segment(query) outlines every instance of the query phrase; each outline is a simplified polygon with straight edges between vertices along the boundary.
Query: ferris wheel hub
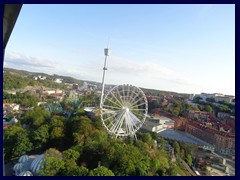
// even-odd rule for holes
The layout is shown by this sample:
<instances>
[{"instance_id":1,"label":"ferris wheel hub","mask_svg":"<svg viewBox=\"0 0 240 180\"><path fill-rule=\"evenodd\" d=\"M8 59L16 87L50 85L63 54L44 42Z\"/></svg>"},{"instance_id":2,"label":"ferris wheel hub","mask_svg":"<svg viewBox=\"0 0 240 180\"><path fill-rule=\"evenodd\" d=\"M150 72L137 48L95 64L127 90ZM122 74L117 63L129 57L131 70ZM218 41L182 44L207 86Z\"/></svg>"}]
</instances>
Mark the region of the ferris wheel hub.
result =
<instances>
[{"instance_id":1,"label":"ferris wheel hub","mask_svg":"<svg viewBox=\"0 0 240 180\"><path fill-rule=\"evenodd\" d=\"M129 112L129 108L124 106L122 109L127 112Z\"/></svg>"}]
</instances>

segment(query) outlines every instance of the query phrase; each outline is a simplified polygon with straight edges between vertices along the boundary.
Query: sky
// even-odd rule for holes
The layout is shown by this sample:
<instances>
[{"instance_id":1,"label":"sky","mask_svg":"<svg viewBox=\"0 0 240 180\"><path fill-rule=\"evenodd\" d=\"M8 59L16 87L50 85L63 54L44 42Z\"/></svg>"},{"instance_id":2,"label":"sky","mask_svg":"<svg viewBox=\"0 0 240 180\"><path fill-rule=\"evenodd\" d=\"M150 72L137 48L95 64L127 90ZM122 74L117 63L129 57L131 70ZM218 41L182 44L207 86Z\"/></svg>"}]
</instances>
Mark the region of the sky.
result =
<instances>
[{"instance_id":1,"label":"sky","mask_svg":"<svg viewBox=\"0 0 240 180\"><path fill-rule=\"evenodd\" d=\"M229 95L235 95L235 5L229 4L194 4L190 5L184 4L151 4L113 5L102 4L94 5L79 4L71 5L59 5L55 4L39 5L24 4L22 8L6 48L4 66L34 72L43 72L49 74L54 74L70 76L82 80L101 82L102 78L104 61L104 49L109 44L111 51L107 64L108 68L105 78L106 84L131 84L139 87L184 93L221 93Z\"/></svg>"}]
</instances>

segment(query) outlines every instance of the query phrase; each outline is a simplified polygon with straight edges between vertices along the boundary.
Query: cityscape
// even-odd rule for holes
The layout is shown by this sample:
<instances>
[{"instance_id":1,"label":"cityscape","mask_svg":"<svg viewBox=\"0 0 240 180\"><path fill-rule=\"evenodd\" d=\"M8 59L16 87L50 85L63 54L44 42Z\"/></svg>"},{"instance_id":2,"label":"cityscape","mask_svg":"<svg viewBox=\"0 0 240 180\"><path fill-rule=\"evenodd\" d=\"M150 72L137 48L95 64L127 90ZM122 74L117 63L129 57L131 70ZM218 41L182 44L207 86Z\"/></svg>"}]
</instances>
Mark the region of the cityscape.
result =
<instances>
[{"instance_id":1,"label":"cityscape","mask_svg":"<svg viewBox=\"0 0 240 180\"><path fill-rule=\"evenodd\" d=\"M222 82L226 84L216 87L219 82L215 77L215 74L209 77L207 66L205 69L201 67L202 78L197 81L199 76L195 76L192 64L180 75L178 74L177 64L159 64L150 60L148 62L130 60L134 53L128 52L122 54L121 59L116 53L123 53L113 48L118 41L109 39L107 48L102 48L102 57L94 52L89 54L91 59L93 56L103 63L94 63L94 61L81 61L83 70L71 68L72 65L78 66L78 62L72 60L65 62L66 66L63 67L60 64L65 55L63 52L62 57L59 56L59 63L32 57L29 49L29 55L24 55L24 48L18 48L17 40L15 41L16 46L13 46L16 34L11 35L13 27L17 33L18 21L20 27L22 22L21 17L31 12L31 8L47 8L59 12L54 8L72 8L71 6L5 5L6 13L6 23L13 24L12 28L6 27L4 18L4 50L5 50L4 67L3 67L3 176L235 176L235 85L231 84L235 77L230 76L235 67L228 62L228 67L225 66L225 78L232 77L231 80L222 78ZM135 5L124 5L131 18L138 22L135 15L131 14L133 9L136 14L138 10L146 9L149 14L146 17L153 15L149 11L150 9L158 15L156 9L176 10L181 12L182 8L185 8L186 13L193 13L192 9L201 9L201 18L210 15L213 10L216 14L224 10L231 11L232 6L206 5L187 5L183 7L160 5L156 7ZM100 7L116 9L116 6L102 5L77 6L80 9L72 9L73 11L82 9L82 13L89 13L83 10L85 6L98 12ZM16 16L7 14L11 9L15 9ZM224 60L219 60L219 71ZM230 52L221 56L232 57ZM91 63L102 70L93 69ZM123 17L115 11L120 21ZM14 28L14 18L19 18ZM136 35L128 39L131 45L131 39L140 34L136 33ZM129 58L122 59L127 53L129 53ZM8 42L10 51L5 49ZM13 39L9 43L8 38L12 36ZM192 77L185 76L187 71ZM34 46L32 46L32 53L34 53ZM69 53L69 57L76 58ZM160 83L163 88L158 88ZM83 54L82 58L84 58L86 51Z\"/></svg>"}]
</instances>

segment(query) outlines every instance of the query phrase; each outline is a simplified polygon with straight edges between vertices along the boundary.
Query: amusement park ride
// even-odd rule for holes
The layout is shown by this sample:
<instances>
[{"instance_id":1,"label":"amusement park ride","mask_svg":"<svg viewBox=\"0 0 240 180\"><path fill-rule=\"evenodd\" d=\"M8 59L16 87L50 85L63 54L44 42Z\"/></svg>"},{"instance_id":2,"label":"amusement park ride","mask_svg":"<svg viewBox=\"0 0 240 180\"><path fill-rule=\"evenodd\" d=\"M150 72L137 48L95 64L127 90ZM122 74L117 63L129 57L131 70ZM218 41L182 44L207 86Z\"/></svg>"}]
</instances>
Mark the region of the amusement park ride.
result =
<instances>
[{"instance_id":1,"label":"amusement park ride","mask_svg":"<svg viewBox=\"0 0 240 180\"><path fill-rule=\"evenodd\" d=\"M110 134L117 137L131 136L136 138L136 132L140 129L144 122L146 118L148 110L148 104L147 99L144 93L140 88L127 84L120 85L116 86L109 91L105 94L104 90L105 80L105 76L107 68L107 60L110 55L110 51L109 47L104 49L105 56L105 60L103 69L102 88L100 103L101 119L103 125L108 132Z\"/></svg>"}]
</instances>

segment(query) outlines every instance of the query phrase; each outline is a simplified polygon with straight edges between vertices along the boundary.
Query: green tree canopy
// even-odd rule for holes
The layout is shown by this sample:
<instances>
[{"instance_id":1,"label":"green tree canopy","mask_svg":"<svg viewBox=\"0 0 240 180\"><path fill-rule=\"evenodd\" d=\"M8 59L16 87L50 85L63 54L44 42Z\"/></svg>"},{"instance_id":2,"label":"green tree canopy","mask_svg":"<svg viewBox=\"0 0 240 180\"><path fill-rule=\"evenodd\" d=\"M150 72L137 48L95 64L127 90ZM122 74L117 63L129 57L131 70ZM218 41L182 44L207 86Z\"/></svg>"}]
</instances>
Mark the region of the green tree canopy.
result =
<instances>
[{"instance_id":1,"label":"green tree canopy","mask_svg":"<svg viewBox=\"0 0 240 180\"><path fill-rule=\"evenodd\" d=\"M110 170L107 168L103 166L99 166L101 167L95 168L95 169L90 171L89 174L91 176L114 176L114 173Z\"/></svg>"},{"instance_id":2,"label":"green tree canopy","mask_svg":"<svg viewBox=\"0 0 240 180\"><path fill-rule=\"evenodd\" d=\"M187 154L186 160L189 166L193 165L192 164L192 156L189 154Z\"/></svg>"},{"instance_id":3,"label":"green tree canopy","mask_svg":"<svg viewBox=\"0 0 240 180\"><path fill-rule=\"evenodd\" d=\"M65 159L69 159L75 161L80 157L80 153L79 152L72 149L68 149L68 150L63 151L63 155Z\"/></svg>"},{"instance_id":4,"label":"green tree canopy","mask_svg":"<svg viewBox=\"0 0 240 180\"><path fill-rule=\"evenodd\" d=\"M5 159L7 160L11 160L17 158L26 153L32 150L32 144L29 139L27 131L24 129L15 125L14 126L10 126L4 133L4 141Z\"/></svg>"},{"instance_id":5,"label":"green tree canopy","mask_svg":"<svg viewBox=\"0 0 240 180\"><path fill-rule=\"evenodd\" d=\"M179 154L180 152L180 147L178 142L176 141L174 141L173 144L173 146L175 153Z\"/></svg>"}]
</instances>

